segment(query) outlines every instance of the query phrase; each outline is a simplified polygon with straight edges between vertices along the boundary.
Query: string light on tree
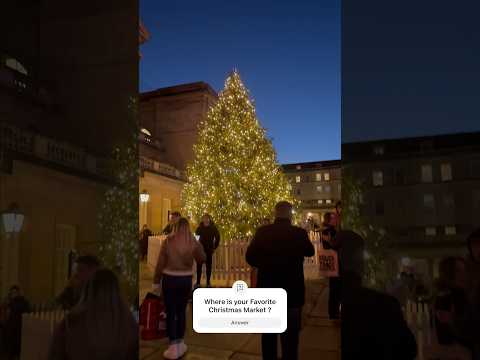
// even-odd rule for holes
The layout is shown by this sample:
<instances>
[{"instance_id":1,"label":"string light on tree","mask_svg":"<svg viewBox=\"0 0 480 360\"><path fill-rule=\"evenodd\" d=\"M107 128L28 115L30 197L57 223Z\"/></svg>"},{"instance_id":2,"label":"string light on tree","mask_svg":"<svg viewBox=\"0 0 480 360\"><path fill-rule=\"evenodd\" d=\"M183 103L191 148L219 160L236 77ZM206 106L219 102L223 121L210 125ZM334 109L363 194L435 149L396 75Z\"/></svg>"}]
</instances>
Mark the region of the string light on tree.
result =
<instances>
[{"instance_id":1,"label":"string light on tree","mask_svg":"<svg viewBox=\"0 0 480 360\"><path fill-rule=\"evenodd\" d=\"M136 100L131 98L129 107L131 116L131 136L125 146L119 147L114 150L114 167L113 171L116 184L108 189L105 194L105 198L102 206L99 219L103 237L103 243L100 249L101 258L106 267L116 271L123 281L127 284L129 296L133 299L138 292L138 201L139 194L138 187L139 166L138 161L138 129L136 121Z\"/></svg>"},{"instance_id":2,"label":"string light on tree","mask_svg":"<svg viewBox=\"0 0 480 360\"><path fill-rule=\"evenodd\" d=\"M264 217L272 217L272 211L277 201L286 200L296 204L291 194L288 181L280 169L272 143L266 136L266 131L260 125L256 115L253 101L249 97L249 93L236 70L225 80L225 88L219 95L218 102L209 109L206 119L200 124L198 141L194 148L194 162L187 167L188 182L185 186L182 195L185 213L196 221L205 213L211 214L225 238L232 239L251 235Z\"/></svg>"}]
</instances>

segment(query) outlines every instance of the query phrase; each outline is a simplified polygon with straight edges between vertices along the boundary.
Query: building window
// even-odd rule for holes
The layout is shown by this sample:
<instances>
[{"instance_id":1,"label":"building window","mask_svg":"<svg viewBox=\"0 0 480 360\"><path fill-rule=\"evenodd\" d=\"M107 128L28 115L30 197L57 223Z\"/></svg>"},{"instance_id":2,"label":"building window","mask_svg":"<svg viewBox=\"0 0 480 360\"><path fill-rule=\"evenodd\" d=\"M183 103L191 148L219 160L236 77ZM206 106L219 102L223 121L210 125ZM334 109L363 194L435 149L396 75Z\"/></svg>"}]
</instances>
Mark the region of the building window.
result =
<instances>
[{"instance_id":1,"label":"building window","mask_svg":"<svg viewBox=\"0 0 480 360\"><path fill-rule=\"evenodd\" d=\"M301 170L301 165L297 165L296 168L297 170Z\"/></svg>"},{"instance_id":2,"label":"building window","mask_svg":"<svg viewBox=\"0 0 480 360\"><path fill-rule=\"evenodd\" d=\"M338 192L340 195L341 191L341 185L339 182L338 187Z\"/></svg>"},{"instance_id":3,"label":"building window","mask_svg":"<svg viewBox=\"0 0 480 360\"><path fill-rule=\"evenodd\" d=\"M324 179L325 181L329 181L330 179L330 174L328 173L324 173Z\"/></svg>"},{"instance_id":4,"label":"building window","mask_svg":"<svg viewBox=\"0 0 480 360\"><path fill-rule=\"evenodd\" d=\"M384 153L384 146L382 145L375 145L373 149L374 155L378 155L377 156L385 154Z\"/></svg>"},{"instance_id":5,"label":"building window","mask_svg":"<svg viewBox=\"0 0 480 360\"><path fill-rule=\"evenodd\" d=\"M322 179L321 173L316 173L316 181L321 181Z\"/></svg>"},{"instance_id":6,"label":"building window","mask_svg":"<svg viewBox=\"0 0 480 360\"><path fill-rule=\"evenodd\" d=\"M452 194L444 194L443 199L444 204L445 208L454 208L455 204L454 199L454 195Z\"/></svg>"},{"instance_id":7,"label":"building window","mask_svg":"<svg viewBox=\"0 0 480 360\"><path fill-rule=\"evenodd\" d=\"M445 226L445 235L450 236L456 235L456 227L454 226Z\"/></svg>"},{"instance_id":8,"label":"building window","mask_svg":"<svg viewBox=\"0 0 480 360\"><path fill-rule=\"evenodd\" d=\"M404 185L405 181L405 177L403 171L399 169L398 168L395 172L395 183L398 185Z\"/></svg>"},{"instance_id":9,"label":"building window","mask_svg":"<svg viewBox=\"0 0 480 360\"><path fill-rule=\"evenodd\" d=\"M374 171L372 174L373 181L373 185L376 186L383 186L383 172L381 171Z\"/></svg>"},{"instance_id":10,"label":"building window","mask_svg":"<svg viewBox=\"0 0 480 360\"><path fill-rule=\"evenodd\" d=\"M423 197L423 204L425 208L429 210L433 210L435 207L435 202L434 195L432 194L424 194Z\"/></svg>"},{"instance_id":11,"label":"building window","mask_svg":"<svg viewBox=\"0 0 480 360\"><path fill-rule=\"evenodd\" d=\"M318 204L323 204L323 199L320 199L316 202L318 202Z\"/></svg>"},{"instance_id":12,"label":"building window","mask_svg":"<svg viewBox=\"0 0 480 360\"><path fill-rule=\"evenodd\" d=\"M384 215L385 210L384 206L384 202L381 200L376 200L375 203L375 214L378 215Z\"/></svg>"},{"instance_id":13,"label":"building window","mask_svg":"<svg viewBox=\"0 0 480 360\"><path fill-rule=\"evenodd\" d=\"M322 192L323 191L323 187L320 185L316 187L317 192Z\"/></svg>"},{"instance_id":14,"label":"building window","mask_svg":"<svg viewBox=\"0 0 480 360\"><path fill-rule=\"evenodd\" d=\"M332 200L328 199L326 200L325 201L326 204L331 204L332 202Z\"/></svg>"},{"instance_id":15,"label":"building window","mask_svg":"<svg viewBox=\"0 0 480 360\"><path fill-rule=\"evenodd\" d=\"M480 177L480 158L475 158L477 159L472 159L470 162L470 172L471 176L476 178Z\"/></svg>"},{"instance_id":16,"label":"building window","mask_svg":"<svg viewBox=\"0 0 480 360\"><path fill-rule=\"evenodd\" d=\"M331 186L329 185L325 185L325 192L330 192L331 190Z\"/></svg>"},{"instance_id":17,"label":"building window","mask_svg":"<svg viewBox=\"0 0 480 360\"><path fill-rule=\"evenodd\" d=\"M430 164L426 164L421 166L421 174L422 182L426 183L431 182L432 182L433 179L432 174L432 167Z\"/></svg>"},{"instance_id":18,"label":"building window","mask_svg":"<svg viewBox=\"0 0 480 360\"><path fill-rule=\"evenodd\" d=\"M301 195L301 189L297 189L296 191L297 195Z\"/></svg>"},{"instance_id":19,"label":"building window","mask_svg":"<svg viewBox=\"0 0 480 360\"><path fill-rule=\"evenodd\" d=\"M428 236L436 236L437 230L436 232L436 227L426 227L425 230L425 235Z\"/></svg>"},{"instance_id":20,"label":"building window","mask_svg":"<svg viewBox=\"0 0 480 360\"><path fill-rule=\"evenodd\" d=\"M296 183L300 183L301 179L301 177L300 176L296 176L295 179L295 181Z\"/></svg>"},{"instance_id":21,"label":"building window","mask_svg":"<svg viewBox=\"0 0 480 360\"><path fill-rule=\"evenodd\" d=\"M442 163L441 166L441 180L444 181L451 181L452 179L452 171L451 164L449 163Z\"/></svg>"},{"instance_id":22,"label":"building window","mask_svg":"<svg viewBox=\"0 0 480 360\"><path fill-rule=\"evenodd\" d=\"M288 190L292 190L292 186L289 182L287 185Z\"/></svg>"}]
</instances>

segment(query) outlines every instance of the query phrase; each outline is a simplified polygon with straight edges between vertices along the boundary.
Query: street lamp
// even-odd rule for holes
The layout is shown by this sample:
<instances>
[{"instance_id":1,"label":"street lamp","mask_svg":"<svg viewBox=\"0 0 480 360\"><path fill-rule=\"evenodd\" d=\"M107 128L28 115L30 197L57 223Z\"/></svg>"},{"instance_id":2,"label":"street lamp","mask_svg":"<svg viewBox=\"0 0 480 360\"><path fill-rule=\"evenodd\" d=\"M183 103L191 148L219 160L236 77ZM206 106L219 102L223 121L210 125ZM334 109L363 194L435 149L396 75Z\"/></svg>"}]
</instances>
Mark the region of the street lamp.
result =
<instances>
[{"instance_id":1,"label":"street lamp","mask_svg":"<svg viewBox=\"0 0 480 360\"><path fill-rule=\"evenodd\" d=\"M7 210L2 212L1 214L4 231L8 234L17 234L21 231L24 221L24 214L20 211L18 205L15 203L11 203Z\"/></svg>"},{"instance_id":2,"label":"street lamp","mask_svg":"<svg viewBox=\"0 0 480 360\"><path fill-rule=\"evenodd\" d=\"M149 200L150 196L146 190L143 190L140 194L140 201L143 203L147 203Z\"/></svg>"},{"instance_id":3,"label":"street lamp","mask_svg":"<svg viewBox=\"0 0 480 360\"><path fill-rule=\"evenodd\" d=\"M150 197L149 193L145 190L143 190L140 194L141 209L142 213L140 220L140 227L141 227L148 222L148 213L147 215L148 207L147 207Z\"/></svg>"},{"instance_id":4,"label":"street lamp","mask_svg":"<svg viewBox=\"0 0 480 360\"><path fill-rule=\"evenodd\" d=\"M19 276L19 244L17 240L17 236L21 231L24 221L24 214L19 209L18 205L15 203L11 203L7 210L0 213L2 220L4 231L6 235L5 240L1 242L2 252L2 262L4 270L1 275L2 281L2 292L4 295L8 291L8 287L13 284L18 284Z\"/></svg>"}]
</instances>

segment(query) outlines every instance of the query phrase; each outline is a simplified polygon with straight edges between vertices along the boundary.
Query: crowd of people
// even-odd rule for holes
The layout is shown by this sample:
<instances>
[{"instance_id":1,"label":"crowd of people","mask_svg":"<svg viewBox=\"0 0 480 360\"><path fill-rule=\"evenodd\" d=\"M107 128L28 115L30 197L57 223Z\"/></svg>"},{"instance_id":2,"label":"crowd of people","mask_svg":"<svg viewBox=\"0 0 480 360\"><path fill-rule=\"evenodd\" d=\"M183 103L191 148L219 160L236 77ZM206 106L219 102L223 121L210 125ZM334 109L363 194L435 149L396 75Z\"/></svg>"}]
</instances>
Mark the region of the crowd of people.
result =
<instances>
[{"instance_id":1,"label":"crowd of people","mask_svg":"<svg viewBox=\"0 0 480 360\"><path fill-rule=\"evenodd\" d=\"M49 360L120 359L129 360L138 359L138 326L134 316L125 299L125 295L121 292L118 278L113 271L101 266L100 262L95 256L86 255L77 257L75 263L75 269L66 287L45 309L64 309L66 314L54 331L48 356ZM27 300L22 294L18 286L11 286L7 299L1 308L1 337L4 353L0 355L9 360L15 360L20 359L22 335L22 315L31 311L31 306Z\"/></svg>"},{"instance_id":2,"label":"crowd of people","mask_svg":"<svg viewBox=\"0 0 480 360\"><path fill-rule=\"evenodd\" d=\"M400 274L401 284L393 295L370 289L363 285L365 241L358 233L340 228L338 221L332 221L332 214L326 214L321 229L321 245L338 253L339 276L329 278L329 292L328 311L330 319L341 320L342 359L372 358L377 359L414 359L417 355L416 340L404 318L402 307L415 283L408 273ZM117 277L111 270L104 268L95 256L77 257L74 273L65 289L53 302L56 306L68 311L67 315L58 325L54 333L49 356L50 360L73 359L132 359L138 356L138 326L122 295ZM255 270L257 287L270 288L284 288L288 293L287 330L281 334L263 334L261 340L263 360L278 359L277 348L280 340L282 359L295 360L299 358L299 342L302 326L302 311L305 301L304 259L315 255L315 249L306 229L293 225L292 204L280 201L276 206L274 220L264 219L249 244L245 255L247 263ZM203 265L206 267L206 287L211 286L211 270L213 254L220 244L220 234L211 216L206 213L194 233L189 221L178 213L174 213L164 231L167 236L161 245L154 277L154 287L161 289L167 315L167 335L170 343L164 354L165 359L177 359L185 355L186 309L193 289L201 285ZM439 275L432 298L432 304L436 341L445 346L456 344L468 349L474 359L480 359L480 229L468 237L468 258L448 256L439 263ZM13 286L1 308L2 339L9 359L17 359L20 353L22 314L30 311L30 305L17 286ZM196 283L193 282L195 262L197 266Z\"/></svg>"},{"instance_id":3,"label":"crowd of people","mask_svg":"<svg viewBox=\"0 0 480 360\"><path fill-rule=\"evenodd\" d=\"M339 276L329 278L329 290L328 313L332 320L341 320L342 359L372 358L377 359L414 359L417 355L417 345L416 340L406 321L402 309L407 297L402 298L401 291L391 294L374 290L363 285L365 241L360 235L352 231L340 229L339 216L342 204L337 204L336 214L326 214L321 225L315 229L321 233L321 245L338 253ZM263 334L261 341L263 359L278 359L277 343L280 339L282 359L295 360L299 355L299 342L302 325L302 309L305 303L305 285L303 269L304 258L314 256L315 251L307 230L292 224L292 205L287 202L281 202L276 205L274 222L264 218L247 248L246 261L255 270L255 286L269 288L285 288L288 294L287 330L281 334ZM181 358L188 349L184 341L186 318L186 310L193 283L193 263L197 262L197 281L194 287L200 286L202 267L205 262L207 270L207 286L210 286L211 258L220 241L220 235L210 216L206 213L195 233L191 232L188 220L180 216L172 221L169 234L162 244L155 274L155 283L162 286L167 315L167 330L169 345L163 356L168 359ZM468 240L470 254L469 259L449 257L440 262L440 277L437 284L437 291L433 297L433 309L438 342L442 344L458 343L468 348L477 360L479 355L479 312L480 288L479 284L480 266L480 232L476 231ZM407 290L420 295L422 286L409 274L403 272L400 277ZM195 242L195 234L199 240Z\"/></svg>"}]
</instances>

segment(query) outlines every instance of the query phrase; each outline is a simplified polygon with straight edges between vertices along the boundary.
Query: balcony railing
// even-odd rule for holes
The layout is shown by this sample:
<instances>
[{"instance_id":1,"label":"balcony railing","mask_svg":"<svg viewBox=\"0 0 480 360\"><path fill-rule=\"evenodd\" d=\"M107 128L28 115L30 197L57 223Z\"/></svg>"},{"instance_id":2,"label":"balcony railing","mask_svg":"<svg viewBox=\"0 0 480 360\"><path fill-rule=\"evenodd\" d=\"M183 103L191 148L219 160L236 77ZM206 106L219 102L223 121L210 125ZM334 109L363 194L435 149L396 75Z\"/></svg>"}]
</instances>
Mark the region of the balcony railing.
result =
<instances>
[{"instance_id":1,"label":"balcony railing","mask_svg":"<svg viewBox=\"0 0 480 360\"><path fill-rule=\"evenodd\" d=\"M6 150L28 155L47 162L64 166L69 168L87 172L88 173L104 177L111 177L107 159L99 158L87 153L82 149L74 146L68 143L62 142L33 133L4 123L0 123L0 142L2 150Z\"/></svg>"},{"instance_id":2,"label":"balcony railing","mask_svg":"<svg viewBox=\"0 0 480 360\"><path fill-rule=\"evenodd\" d=\"M186 181L186 175L184 171L181 171L167 164L161 163L155 160L142 156L140 156L140 169L171 177L182 181Z\"/></svg>"}]
</instances>

